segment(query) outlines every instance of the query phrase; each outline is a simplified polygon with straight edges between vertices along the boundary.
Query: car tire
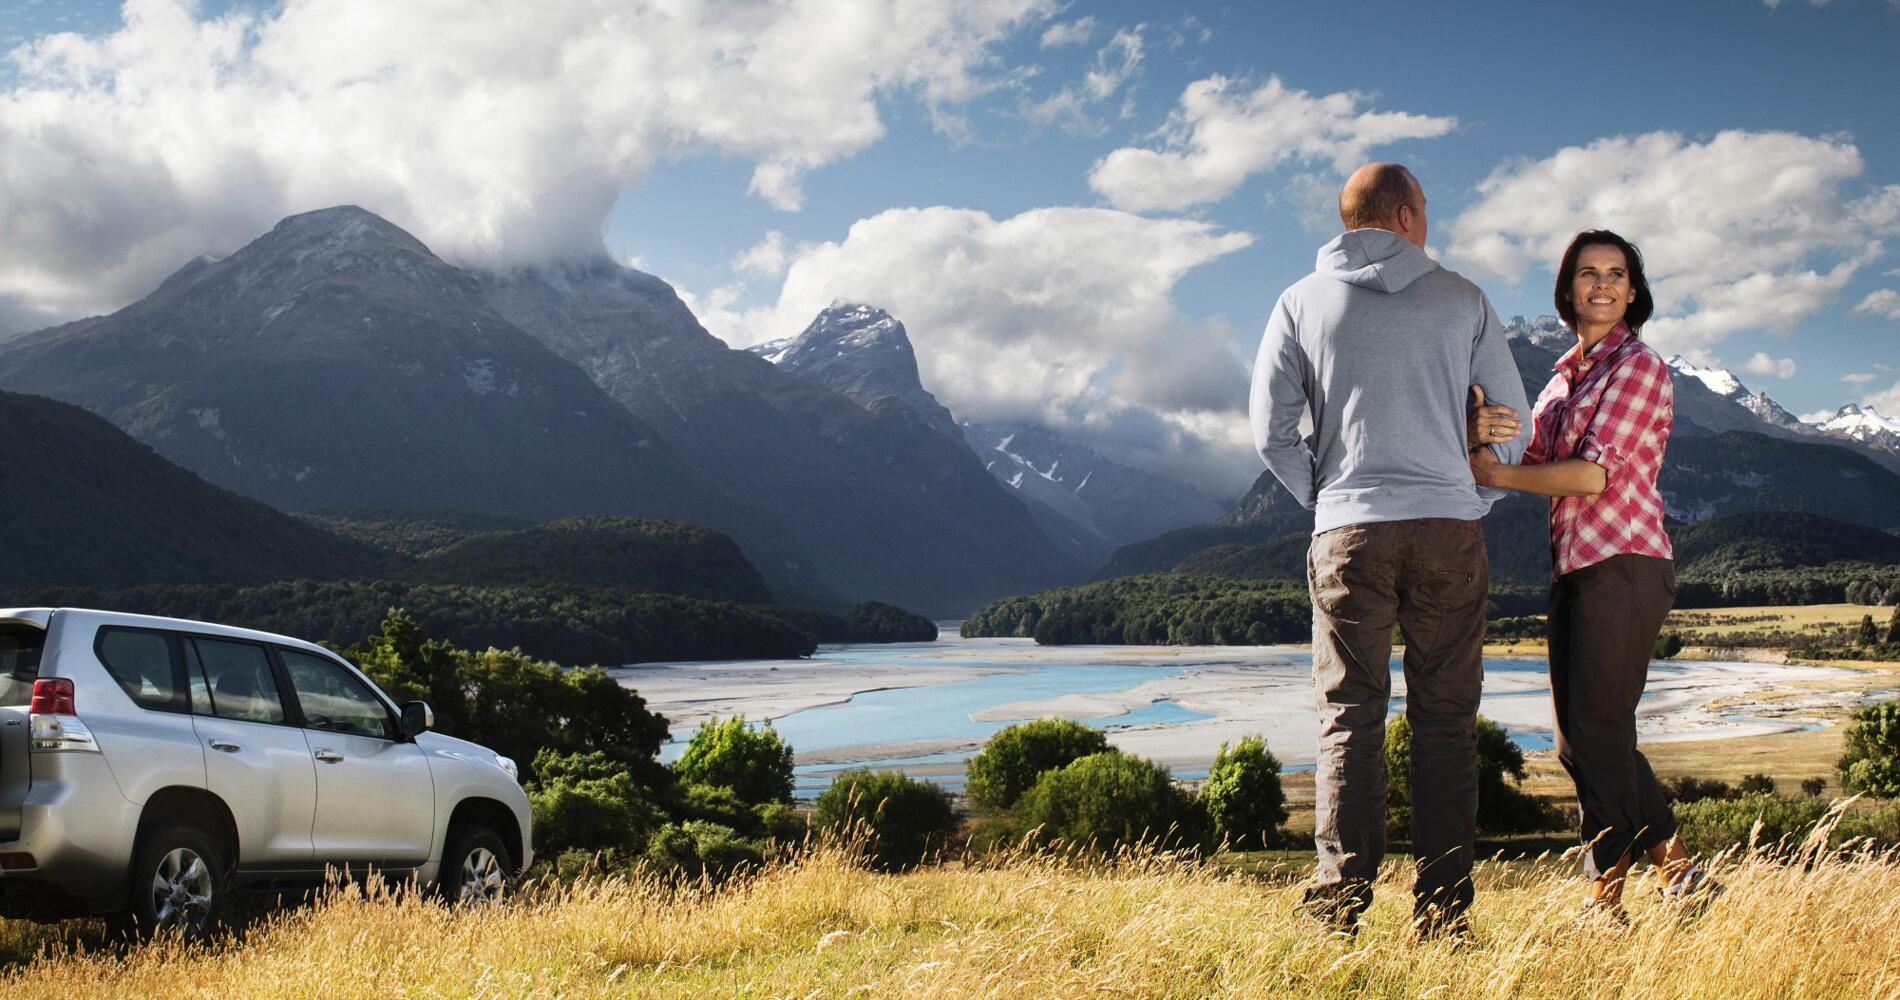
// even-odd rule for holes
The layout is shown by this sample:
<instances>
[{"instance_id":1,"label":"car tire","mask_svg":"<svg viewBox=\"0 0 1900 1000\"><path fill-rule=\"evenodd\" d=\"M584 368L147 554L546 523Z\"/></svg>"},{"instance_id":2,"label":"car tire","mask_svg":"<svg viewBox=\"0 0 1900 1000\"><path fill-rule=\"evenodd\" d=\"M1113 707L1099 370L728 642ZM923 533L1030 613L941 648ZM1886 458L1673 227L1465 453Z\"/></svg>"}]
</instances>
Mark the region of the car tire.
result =
<instances>
[{"instance_id":1,"label":"car tire","mask_svg":"<svg viewBox=\"0 0 1900 1000\"><path fill-rule=\"evenodd\" d=\"M450 831L438 881L438 892L445 901L455 906L485 906L499 904L509 890L512 861L505 845L498 834L488 826L478 823L464 823Z\"/></svg>"},{"instance_id":2,"label":"car tire","mask_svg":"<svg viewBox=\"0 0 1900 1000\"><path fill-rule=\"evenodd\" d=\"M107 920L110 927L121 934L144 941L162 933L178 932L187 939L203 939L217 927L229 891L228 865L223 848L214 837L192 823L174 822L152 828L139 837L130 870L126 911Z\"/></svg>"}]
</instances>

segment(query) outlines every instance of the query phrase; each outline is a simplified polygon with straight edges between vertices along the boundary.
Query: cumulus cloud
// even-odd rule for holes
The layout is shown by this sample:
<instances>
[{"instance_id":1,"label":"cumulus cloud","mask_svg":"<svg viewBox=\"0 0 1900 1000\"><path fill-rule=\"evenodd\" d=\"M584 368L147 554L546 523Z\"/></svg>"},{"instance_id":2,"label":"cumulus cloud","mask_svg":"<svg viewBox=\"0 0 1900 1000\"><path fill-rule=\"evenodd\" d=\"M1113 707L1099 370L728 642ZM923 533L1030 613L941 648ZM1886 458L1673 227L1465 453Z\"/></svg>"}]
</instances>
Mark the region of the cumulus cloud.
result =
<instances>
[{"instance_id":1,"label":"cumulus cloud","mask_svg":"<svg viewBox=\"0 0 1900 1000\"><path fill-rule=\"evenodd\" d=\"M1119 30L1100 50L1081 79L1040 100L1021 102L1020 113L1024 119L1039 127L1058 126L1071 135L1095 135L1104 129L1095 116L1094 109L1117 93L1138 74L1144 58L1143 27Z\"/></svg>"},{"instance_id":2,"label":"cumulus cloud","mask_svg":"<svg viewBox=\"0 0 1900 1000\"><path fill-rule=\"evenodd\" d=\"M745 3L693 0L637 5L601 0L486 5L473 17L467 0L289 0L271 12L200 17L190 0L127 0L123 28L105 37L53 34L13 50L18 80L0 95L0 232L0 297L18 308L64 315L116 305L147 291L170 269L202 251L227 252L291 212L351 201L391 218L450 257L507 264L598 251L603 222L619 193L664 159L708 150L752 162L751 191L779 208L798 208L803 174L866 149L885 134L878 101L893 93L915 98L942 123L955 123L955 109L1000 85L993 50L1000 41L1052 12L1052 0L779 0Z\"/></svg>"},{"instance_id":3,"label":"cumulus cloud","mask_svg":"<svg viewBox=\"0 0 1900 1000\"><path fill-rule=\"evenodd\" d=\"M1046 29L1041 37L1040 46L1045 49L1086 44L1091 41L1096 31L1097 23L1093 14L1073 21L1052 24Z\"/></svg>"},{"instance_id":4,"label":"cumulus cloud","mask_svg":"<svg viewBox=\"0 0 1900 1000\"><path fill-rule=\"evenodd\" d=\"M1853 310L1857 314L1870 314L1900 321L1900 293L1890 289L1879 289L1867 294Z\"/></svg>"},{"instance_id":5,"label":"cumulus cloud","mask_svg":"<svg viewBox=\"0 0 1900 1000\"><path fill-rule=\"evenodd\" d=\"M1774 358L1764 352L1755 352L1745 364L1745 370L1752 374L1772 377L1783 380L1791 379L1796 373L1797 368L1796 363L1792 358Z\"/></svg>"},{"instance_id":6,"label":"cumulus cloud","mask_svg":"<svg viewBox=\"0 0 1900 1000\"><path fill-rule=\"evenodd\" d=\"M1885 389L1862 397L1861 405L1875 409L1884 417L1900 417L1900 381Z\"/></svg>"},{"instance_id":7,"label":"cumulus cloud","mask_svg":"<svg viewBox=\"0 0 1900 1000\"><path fill-rule=\"evenodd\" d=\"M916 346L923 381L961 419L994 422L1038 421L1070 432L1113 455L1170 469L1224 495L1242 487L1256 469L1244 417L1245 360L1234 353L1230 331L1217 322L1194 322L1175 310L1171 291L1186 272L1251 244L1253 236L1186 219L1152 219L1104 208L1042 208L1000 220L980 211L942 207L891 209L853 224L843 240L797 247L775 304L754 309L690 300L708 329L738 347L794 335L834 301L864 302L886 308L905 324Z\"/></svg>"},{"instance_id":8,"label":"cumulus cloud","mask_svg":"<svg viewBox=\"0 0 1900 1000\"><path fill-rule=\"evenodd\" d=\"M772 229L757 243L733 259L732 266L736 272L774 279L783 273L789 261L789 250L786 234Z\"/></svg>"},{"instance_id":9,"label":"cumulus cloud","mask_svg":"<svg viewBox=\"0 0 1900 1000\"><path fill-rule=\"evenodd\" d=\"M1215 75L1189 84L1158 135L1160 148L1122 147L1097 160L1089 174L1090 186L1117 207L1132 211L1179 210L1224 199L1249 177L1288 162L1329 162L1342 173L1365 161L1370 148L1404 140L1442 136L1456 126L1456 119L1403 112L1361 110L1370 97L1353 91L1319 96L1286 86L1276 75L1252 91L1227 76Z\"/></svg>"},{"instance_id":10,"label":"cumulus cloud","mask_svg":"<svg viewBox=\"0 0 1900 1000\"><path fill-rule=\"evenodd\" d=\"M1605 138L1537 160L1518 160L1501 166L1479 185L1479 201L1450 222L1448 253L1457 266L1515 282L1533 267L1548 275L1571 237L1582 228L1609 228L1635 241L1642 249L1659 310L1644 334L1662 350L1711 364L1713 345L1740 329L1788 333L1806 317L1832 303L1858 271L1882 254L1881 237L1900 234L1900 185L1858 193L1853 184L1865 167L1858 149L1845 137L1814 138L1786 132L1726 131L1700 143L1671 132Z\"/></svg>"}]
</instances>

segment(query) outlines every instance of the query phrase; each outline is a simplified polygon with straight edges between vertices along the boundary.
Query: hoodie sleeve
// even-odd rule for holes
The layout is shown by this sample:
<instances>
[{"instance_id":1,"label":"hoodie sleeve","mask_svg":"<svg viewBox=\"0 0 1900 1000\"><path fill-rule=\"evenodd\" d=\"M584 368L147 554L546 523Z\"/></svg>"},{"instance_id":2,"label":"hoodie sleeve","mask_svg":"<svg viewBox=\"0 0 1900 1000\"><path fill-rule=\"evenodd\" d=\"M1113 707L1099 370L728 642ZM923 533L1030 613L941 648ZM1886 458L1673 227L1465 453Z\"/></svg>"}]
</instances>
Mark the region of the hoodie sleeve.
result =
<instances>
[{"instance_id":1,"label":"hoodie sleeve","mask_svg":"<svg viewBox=\"0 0 1900 1000\"><path fill-rule=\"evenodd\" d=\"M1498 316L1488 299L1479 293L1483 316L1480 329L1473 346L1471 370L1473 382L1483 387L1487 402L1509 406L1517 413L1521 430L1513 440L1488 446L1499 461L1505 464L1518 464L1529 442L1532 429L1531 412L1522 381L1512 356ZM1478 487L1479 497L1489 505L1506 496L1511 491L1490 487Z\"/></svg>"},{"instance_id":2,"label":"hoodie sleeve","mask_svg":"<svg viewBox=\"0 0 1900 1000\"><path fill-rule=\"evenodd\" d=\"M1306 363L1284 295L1270 315L1253 369L1250 399L1250 420L1256 448L1268 468L1296 500L1309 510L1316 508L1315 459L1311 446L1300 434L1299 426L1310 405L1306 385Z\"/></svg>"}]
</instances>

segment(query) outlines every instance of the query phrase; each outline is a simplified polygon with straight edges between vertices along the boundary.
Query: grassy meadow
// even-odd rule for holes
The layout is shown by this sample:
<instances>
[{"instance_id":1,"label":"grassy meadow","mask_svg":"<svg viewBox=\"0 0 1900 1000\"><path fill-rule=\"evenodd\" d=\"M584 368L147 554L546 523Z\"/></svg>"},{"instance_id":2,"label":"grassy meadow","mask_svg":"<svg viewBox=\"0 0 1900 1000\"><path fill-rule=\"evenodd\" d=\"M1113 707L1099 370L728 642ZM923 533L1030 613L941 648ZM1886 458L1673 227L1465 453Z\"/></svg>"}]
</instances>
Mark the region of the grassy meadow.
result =
<instances>
[{"instance_id":1,"label":"grassy meadow","mask_svg":"<svg viewBox=\"0 0 1900 1000\"><path fill-rule=\"evenodd\" d=\"M1657 903L1647 879L1631 887L1632 928L1572 927L1584 884L1562 860L1480 864L1474 936L1467 945L1412 943L1404 865L1390 864L1358 940L1324 936L1294 912L1302 872L1289 868L1252 876L1220 864L1136 854L1088 868L1037 855L989 865L944 864L901 875L870 875L836 849L821 849L714 890L617 877L531 888L503 909L455 912L420 899L348 892L264 919L236 940L195 948L167 941L117 951L104 947L87 925L0 924L0 988L8 998L341 997L432 996L505 997L1603 997L1689 998L1900 997L1900 860L1890 855L1835 856L1811 865L1728 857L1717 866L1730 891L1705 916L1687 921Z\"/></svg>"}]
</instances>

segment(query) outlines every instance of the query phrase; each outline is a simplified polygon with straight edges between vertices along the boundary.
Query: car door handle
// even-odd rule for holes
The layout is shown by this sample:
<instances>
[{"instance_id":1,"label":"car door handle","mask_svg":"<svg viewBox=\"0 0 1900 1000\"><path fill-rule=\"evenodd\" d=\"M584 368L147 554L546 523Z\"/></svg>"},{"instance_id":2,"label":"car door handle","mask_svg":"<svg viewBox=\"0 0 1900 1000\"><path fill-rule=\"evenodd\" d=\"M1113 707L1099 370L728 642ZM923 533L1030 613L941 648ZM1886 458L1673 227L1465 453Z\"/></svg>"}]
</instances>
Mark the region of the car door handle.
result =
<instances>
[{"instance_id":1,"label":"car door handle","mask_svg":"<svg viewBox=\"0 0 1900 1000\"><path fill-rule=\"evenodd\" d=\"M229 741L213 739L208 744L212 749L228 753L236 753L241 749L240 745Z\"/></svg>"},{"instance_id":2,"label":"car door handle","mask_svg":"<svg viewBox=\"0 0 1900 1000\"><path fill-rule=\"evenodd\" d=\"M317 760L328 763L336 763L344 760L344 755L328 748L314 751L314 755Z\"/></svg>"}]
</instances>

